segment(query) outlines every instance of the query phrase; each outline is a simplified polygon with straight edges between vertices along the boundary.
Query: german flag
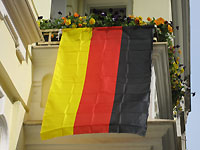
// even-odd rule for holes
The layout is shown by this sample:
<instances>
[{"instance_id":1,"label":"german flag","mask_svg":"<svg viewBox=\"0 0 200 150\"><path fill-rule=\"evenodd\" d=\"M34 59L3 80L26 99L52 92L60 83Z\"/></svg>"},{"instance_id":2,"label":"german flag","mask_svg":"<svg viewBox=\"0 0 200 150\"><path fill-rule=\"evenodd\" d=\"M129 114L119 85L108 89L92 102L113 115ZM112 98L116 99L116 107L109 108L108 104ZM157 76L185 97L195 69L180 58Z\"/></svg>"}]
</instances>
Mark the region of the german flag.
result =
<instances>
[{"instance_id":1,"label":"german flag","mask_svg":"<svg viewBox=\"0 0 200 150\"><path fill-rule=\"evenodd\" d=\"M41 133L41 138L44 140L59 136L78 134L103 133L133 133L145 136L147 126L148 110L150 98L151 66L151 56L153 41L152 26L144 26L142 27L107 27L85 28L73 28L63 29L63 32L58 53L54 74L43 118Z\"/></svg>"}]
</instances>

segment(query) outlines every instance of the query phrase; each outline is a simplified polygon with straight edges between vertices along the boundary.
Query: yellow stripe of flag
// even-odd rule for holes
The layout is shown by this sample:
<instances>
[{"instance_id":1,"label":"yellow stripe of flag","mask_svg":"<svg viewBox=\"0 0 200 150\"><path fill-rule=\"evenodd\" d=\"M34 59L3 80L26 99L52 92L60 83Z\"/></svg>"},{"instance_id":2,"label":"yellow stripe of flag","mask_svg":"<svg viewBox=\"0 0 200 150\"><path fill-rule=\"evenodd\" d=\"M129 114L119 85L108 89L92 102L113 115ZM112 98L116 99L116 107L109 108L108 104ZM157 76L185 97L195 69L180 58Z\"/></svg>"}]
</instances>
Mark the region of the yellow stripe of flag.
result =
<instances>
[{"instance_id":1,"label":"yellow stripe of flag","mask_svg":"<svg viewBox=\"0 0 200 150\"><path fill-rule=\"evenodd\" d=\"M58 53L57 60L52 81L52 84L50 89L43 119L42 127L41 132L41 139L47 139L59 136L68 135L73 135L73 128L77 111L81 98L85 79L88 60L89 51L92 34L92 28L71 28L69 29L64 29L63 32Z\"/></svg>"}]
</instances>

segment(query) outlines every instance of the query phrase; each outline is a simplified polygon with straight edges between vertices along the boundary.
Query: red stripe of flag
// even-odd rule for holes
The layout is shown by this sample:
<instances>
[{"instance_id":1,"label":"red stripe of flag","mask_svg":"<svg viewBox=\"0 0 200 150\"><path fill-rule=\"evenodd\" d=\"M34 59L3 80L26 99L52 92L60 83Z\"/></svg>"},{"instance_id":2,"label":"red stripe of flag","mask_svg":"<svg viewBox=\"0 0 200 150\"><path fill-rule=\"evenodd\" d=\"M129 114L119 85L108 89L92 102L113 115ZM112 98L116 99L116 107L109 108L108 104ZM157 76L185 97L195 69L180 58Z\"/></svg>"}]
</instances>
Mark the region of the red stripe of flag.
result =
<instances>
[{"instance_id":1,"label":"red stripe of flag","mask_svg":"<svg viewBox=\"0 0 200 150\"><path fill-rule=\"evenodd\" d=\"M87 70L86 75L82 96L77 113L75 122L74 127L74 134L91 133L105 133L109 132L109 125L114 101L116 84L118 68L119 59L121 44L122 31L122 27L104 27L100 28L93 28L93 35L91 41L88 62Z\"/></svg>"}]
</instances>

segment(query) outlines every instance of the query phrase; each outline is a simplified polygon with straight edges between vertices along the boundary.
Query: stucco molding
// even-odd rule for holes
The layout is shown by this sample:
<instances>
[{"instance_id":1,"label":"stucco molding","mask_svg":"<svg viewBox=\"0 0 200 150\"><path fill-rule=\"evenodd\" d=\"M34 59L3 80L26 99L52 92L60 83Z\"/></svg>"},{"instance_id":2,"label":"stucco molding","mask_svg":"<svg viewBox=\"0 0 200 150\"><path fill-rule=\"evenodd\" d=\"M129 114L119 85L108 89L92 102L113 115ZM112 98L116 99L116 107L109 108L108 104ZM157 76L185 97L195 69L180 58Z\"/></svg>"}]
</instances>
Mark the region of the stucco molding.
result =
<instances>
[{"instance_id":1,"label":"stucco molding","mask_svg":"<svg viewBox=\"0 0 200 150\"><path fill-rule=\"evenodd\" d=\"M0 63L0 81L1 85L4 89L4 90L8 97L11 102L14 103L16 101L20 101L22 105L26 111L27 113L29 110L29 109L26 104L22 97L20 95L13 82L8 74L8 73L1 62Z\"/></svg>"},{"instance_id":2,"label":"stucco molding","mask_svg":"<svg viewBox=\"0 0 200 150\"><path fill-rule=\"evenodd\" d=\"M158 43L154 43L153 49L152 60L153 65L155 69L156 79L156 84L157 94L159 109L159 117L162 119L173 119L172 111L173 113L172 104L172 96L170 78L169 69L168 52L167 43L163 42L156 42Z\"/></svg>"},{"instance_id":3,"label":"stucco molding","mask_svg":"<svg viewBox=\"0 0 200 150\"><path fill-rule=\"evenodd\" d=\"M19 45L19 42L17 34L15 31L13 26L8 16L6 14L3 18L5 24L7 28L10 33L11 37L12 37L15 44L16 49Z\"/></svg>"}]
</instances>

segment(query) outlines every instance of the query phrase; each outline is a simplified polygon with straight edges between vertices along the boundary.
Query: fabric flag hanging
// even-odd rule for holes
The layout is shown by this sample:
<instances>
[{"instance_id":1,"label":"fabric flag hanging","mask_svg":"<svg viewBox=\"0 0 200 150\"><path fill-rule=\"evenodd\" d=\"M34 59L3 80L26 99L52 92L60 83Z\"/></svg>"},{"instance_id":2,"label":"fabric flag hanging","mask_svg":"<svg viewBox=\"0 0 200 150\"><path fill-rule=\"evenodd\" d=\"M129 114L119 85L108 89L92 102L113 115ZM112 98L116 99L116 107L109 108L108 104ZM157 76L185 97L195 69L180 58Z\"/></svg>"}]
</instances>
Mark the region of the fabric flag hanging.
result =
<instances>
[{"instance_id":1,"label":"fabric flag hanging","mask_svg":"<svg viewBox=\"0 0 200 150\"><path fill-rule=\"evenodd\" d=\"M151 54L153 46L153 39L152 26L145 26L143 27L108 27L86 28L72 28L64 29L63 32L58 53L57 60L51 86L49 93L42 124L41 137L43 140L66 135L97 133L134 133L145 136L147 126L148 110L150 98L151 66Z\"/></svg>"}]
</instances>

